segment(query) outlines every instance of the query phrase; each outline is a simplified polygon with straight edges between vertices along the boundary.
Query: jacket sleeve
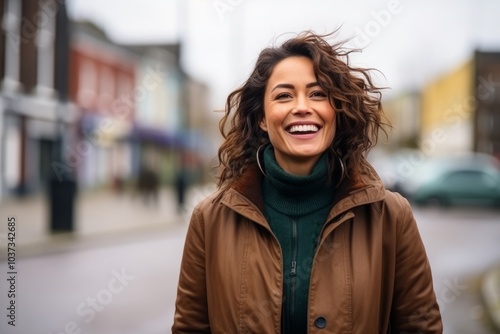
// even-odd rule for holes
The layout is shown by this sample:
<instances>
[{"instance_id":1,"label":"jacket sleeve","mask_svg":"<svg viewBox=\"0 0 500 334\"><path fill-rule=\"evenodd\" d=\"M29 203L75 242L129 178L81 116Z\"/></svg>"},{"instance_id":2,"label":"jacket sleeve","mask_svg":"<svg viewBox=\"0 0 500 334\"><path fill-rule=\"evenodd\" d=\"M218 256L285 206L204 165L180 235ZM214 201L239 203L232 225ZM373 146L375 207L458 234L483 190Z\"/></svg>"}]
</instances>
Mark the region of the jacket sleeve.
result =
<instances>
[{"instance_id":1,"label":"jacket sleeve","mask_svg":"<svg viewBox=\"0 0 500 334\"><path fill-rule=\"evenodd\" d=\"M402 199L404 203L397 226L397 238L394 291L391 315L391 333L439 333L443 332L441 317L434 291L431 270L425 249L409 204L406 200Z\"/></svg>"},{"instance_id":2,"label":"jacket sleeve","mask_svg":"<svg viewBox=\"0 0 500 334\"><path fill-rule=\"evenodd\" d=\"M181 264L175 309L174 321L172 329L172 333L176 334L185 333L211 333L208 315L205 267L205 236L203 219L199 208L195 208L191 218L185 241L184 249Z\"/></svg>"}]
</instances>

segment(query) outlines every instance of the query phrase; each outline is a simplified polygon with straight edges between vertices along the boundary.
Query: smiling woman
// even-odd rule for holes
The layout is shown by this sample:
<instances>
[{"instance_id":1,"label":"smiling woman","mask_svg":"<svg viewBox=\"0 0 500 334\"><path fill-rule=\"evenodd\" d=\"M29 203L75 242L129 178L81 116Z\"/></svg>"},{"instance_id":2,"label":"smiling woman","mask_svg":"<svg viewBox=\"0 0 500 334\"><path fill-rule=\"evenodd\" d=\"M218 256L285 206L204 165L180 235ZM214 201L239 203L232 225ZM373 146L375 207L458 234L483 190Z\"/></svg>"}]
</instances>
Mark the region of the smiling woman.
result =
<instances>
[{"instance_id":1,"label":"smiling woman","mask_svg":"<svg viewBox=\"0 0 500 334\"><path fill-rule=\"evenodd\" d=\"M321 330L326 333L442 333L441 319L433 288L429 262L408 202L399 195L385 190L380 179L364 157L376 141L379 130L384 126L379 89L372 84L368 70L349 67L349 51L344 51L341 44L330 45L324 37L307 31L278 46L261 51L254 70L243 86L229 95L220 128L225 140L219 150L220 169L219 190L201 202L193 212L186 239L178 288L173 333L317 333Z\"/></svg>"},{"instance_id":2,"label":"smiling woman","mask_svg":"<svg viewBox=\"0 0 500 334\"><path fill-rule=\"evenodd\" d=\"M264 126L269 125L265 113L278 114L287 112L291 105L295 105L295 109L310 108L312 103L321 107L322 111L311 114L308 110L294 111L294 119L317 118L321 115L329 115L334 123L324 122L327 131L321 131L321 138L327 139L317 150L323 152L327 148L330 174L336 165L340 169L345 167L345 175L358 174L366 162L364 155L376 143L379 131L384 129L380 90L374 86L367 69L349 67L348 62L349 55L353 51L342 49L342 42L330 46L327 41L316 35L304 35L299 38L286 41L281 48L269 48L262 51L252 74L243 86L229 95L226 105L226 115L221 121L221 131L226 139L219 151L219 158L223 167L219 181L221 186L230 184L229 180L237 179L246 167L255 162L257 149L272 140L278 128L266 130ZM304 99L302 95L306 93L313 94ZM335 133L337 127L341 127L342 131ZM227 127L230 120L234 126ZM332 138L323 137L329 133ZM313 146L310 140L308 145ZM285 121L290 122L290 117ZM309 168L305 168L306 174Z\"/></svg>"}]
</instances>

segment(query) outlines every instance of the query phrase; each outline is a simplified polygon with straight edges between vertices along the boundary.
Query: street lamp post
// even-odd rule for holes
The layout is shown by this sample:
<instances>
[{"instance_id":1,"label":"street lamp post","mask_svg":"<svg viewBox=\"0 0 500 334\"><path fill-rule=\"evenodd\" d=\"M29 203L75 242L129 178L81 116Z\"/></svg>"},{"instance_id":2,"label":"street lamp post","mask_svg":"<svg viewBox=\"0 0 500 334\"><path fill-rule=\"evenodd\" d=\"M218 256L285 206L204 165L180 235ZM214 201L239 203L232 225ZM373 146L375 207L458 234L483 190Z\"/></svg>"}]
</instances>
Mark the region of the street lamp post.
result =
<instances>
[{"instance_id":1,"label":"street lamp post","mask_svg":"<svg viewBox=\"0 0 500 334\"><path fill-rule=\"evenodd\" d=\"M65 1L59 1L59 7L56 16L56 27L55 62L57 65L55 69L55 87L58 93L57 114L57 137L53 154L54 161L64 162L65 160L63 149L68 141L66 137L65 118L69 111L68 105L69 71L69 22L66 9ZM76 190L76 183L74 175L67 172L60 174L53 170L51 176L49 191L50 211L50 228L51 232L69 232L74 230L74 213Z\"/></svg>"}]
</instances>

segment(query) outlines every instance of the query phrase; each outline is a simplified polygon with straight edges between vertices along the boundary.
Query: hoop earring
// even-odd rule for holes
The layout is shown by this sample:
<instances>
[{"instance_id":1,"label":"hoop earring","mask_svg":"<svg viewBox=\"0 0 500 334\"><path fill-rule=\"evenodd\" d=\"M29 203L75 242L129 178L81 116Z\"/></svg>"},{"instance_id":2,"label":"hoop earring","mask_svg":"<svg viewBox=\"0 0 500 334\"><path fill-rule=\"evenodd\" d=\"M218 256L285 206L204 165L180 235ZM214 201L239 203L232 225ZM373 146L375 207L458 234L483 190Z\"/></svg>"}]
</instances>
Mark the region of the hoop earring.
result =
<instances>
[{"instance_id":1,"label":"hoop earring","mask_svg":"<svg viewBox=\"0 0 500 334\"><path fill-rule=\"evenodd\" d=\"M345 168L344 164L342 160L339 156L336 155L337 159L338 157L340 168L341 166L341 176L339 180L336 185L337 188L344 179L345 177Z\"/></svg>"},{"instance_id":2,"label":"hoop earring","mask_svg":"<svg viewBox=\"0 0 500 334\"><path fill-rule=\"evenodd\" d=\"M335 187L336 189L344 179L346 175L346 170L343 161L337 153L332 147L331 149L333 156L337 158L338 159L341 171L340 178L336 184Z\"/></svg>"},{"instance_id":3,"label":"hoop earring","mask_svg":"<svg viewBox=\"0 0 500 334\"><path fill-rule=\"evenodd\" d=\"M259 146L256 152L256 158L257 164L264 177L266 177L266 175L262 167L259 157L260 157L260 153L261 149L267 145L267 143L266 143Z\"/></svg>"}]
</instances>

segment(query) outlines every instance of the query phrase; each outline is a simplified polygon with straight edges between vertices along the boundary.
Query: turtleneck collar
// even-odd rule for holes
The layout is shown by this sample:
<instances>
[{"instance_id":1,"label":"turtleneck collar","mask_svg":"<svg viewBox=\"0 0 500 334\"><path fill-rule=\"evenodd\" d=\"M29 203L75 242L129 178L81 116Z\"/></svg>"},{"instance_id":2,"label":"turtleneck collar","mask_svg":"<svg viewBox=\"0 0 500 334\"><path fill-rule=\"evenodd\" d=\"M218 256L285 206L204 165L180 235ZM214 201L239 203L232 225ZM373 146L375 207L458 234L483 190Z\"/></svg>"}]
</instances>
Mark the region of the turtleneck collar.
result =
<instances>
[{"instance_id":1,"label":"turtleneck collar","mask_svg":"<svg viewBox=\"0 0 500 334\"><path fill-rule=\"evenodd\" d=\"M273 147L268 144L263 153L263 162L266 175L263 180L263 195L265 204L284 214L292 216L301 216L316 211L332 204L334 193L334 187L327 183L328 175L328 166L327 155L323 154L313 168L310 174L305 176L292 175L283 170L275 160Z\"/></svg>"}]
</instances>

